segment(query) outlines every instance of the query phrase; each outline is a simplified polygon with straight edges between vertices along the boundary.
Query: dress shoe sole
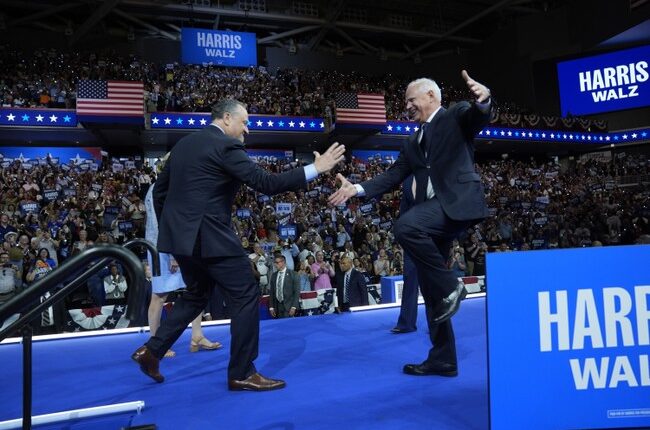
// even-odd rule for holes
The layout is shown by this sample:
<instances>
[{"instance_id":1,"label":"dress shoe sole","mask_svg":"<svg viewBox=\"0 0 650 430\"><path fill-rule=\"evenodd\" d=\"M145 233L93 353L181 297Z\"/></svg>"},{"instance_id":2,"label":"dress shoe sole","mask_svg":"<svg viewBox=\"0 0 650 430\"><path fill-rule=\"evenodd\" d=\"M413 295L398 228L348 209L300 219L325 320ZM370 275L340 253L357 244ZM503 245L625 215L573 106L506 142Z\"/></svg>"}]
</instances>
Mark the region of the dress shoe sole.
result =
<instances>
[{"instance_id":1,"label":"dress shoe sole","mask_svg":"<svg viewBox=\"0 0 650 430\"><path fill-rule=\"evenodd\" d=\"M281 389L286 387L286 384L280 384L282 385L273 386L254 387L238 386L230 386L228 387L230 391L269 391Z\"/></svg>"},{"instance_id":2,"label":"dress shoe sole","mask_svg":"<svg viewBox=\"0 0 650 430\"><path fill-rule=\"evenodd\" d=\"M442 371L420 372L414 372L404 371L405 374L415 376L437 376L450 377L454 377L458 375L458 371L456 370L450 371L452 370L448 371Z\"/></svg>"},{"instance_id":3,"label":"dress shoe sole","mask_svg":"<svg viewBox=\"0 0 650 430\"><path fill-rule=\"evenodd\" d=\"M416 331L414 330L398 330L392 329L389 331L393 334L399 334L412 333Z\"/></svg>"}]
</instances>

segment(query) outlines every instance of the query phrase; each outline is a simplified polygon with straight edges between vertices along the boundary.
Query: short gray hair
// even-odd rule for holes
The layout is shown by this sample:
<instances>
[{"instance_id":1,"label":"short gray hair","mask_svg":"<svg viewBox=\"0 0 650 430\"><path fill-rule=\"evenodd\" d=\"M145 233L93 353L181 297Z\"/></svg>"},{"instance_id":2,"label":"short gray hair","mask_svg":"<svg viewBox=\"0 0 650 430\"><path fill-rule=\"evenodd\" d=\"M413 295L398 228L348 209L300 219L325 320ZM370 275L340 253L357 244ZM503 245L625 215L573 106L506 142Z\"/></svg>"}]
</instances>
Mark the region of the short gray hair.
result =
<instances>
[{"instance_id":1,"label":"short gray hair","mask_svg":"<svg viewBox=\"0 0 650 430\"><path fill-rule=\"evenodd\" d=\"M211 120L213 121L216 119L222 119L227 112L232 113L236 112L239 107L240 107L246 110L246 105L238 100L232 99L222 99L215 104L212 108L211 115Z\"/></svg>"},{"instance_id":2,"label":"short gray hair","mask_svg":"<svg viewBox=\"0 0 650 430\"><path fill-rule=\"evenodd\" d=\"M408 86L416 86L421 88L424 92L433 91L434 95L438 101L442 101L441 91L439 87L436 82L428 78L420 78L410 82Z\"/></svg>"}]
</instances>

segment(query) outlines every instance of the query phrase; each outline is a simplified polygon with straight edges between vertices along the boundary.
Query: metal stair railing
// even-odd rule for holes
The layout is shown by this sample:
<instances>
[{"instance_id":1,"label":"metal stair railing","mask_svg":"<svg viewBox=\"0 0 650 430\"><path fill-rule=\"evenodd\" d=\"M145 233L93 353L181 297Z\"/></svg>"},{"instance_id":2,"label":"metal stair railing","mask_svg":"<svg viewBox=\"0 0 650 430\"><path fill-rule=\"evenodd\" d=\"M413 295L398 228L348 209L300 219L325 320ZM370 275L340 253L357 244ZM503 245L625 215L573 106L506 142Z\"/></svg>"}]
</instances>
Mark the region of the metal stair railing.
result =
<instances>
[{"instance_id":1,"label":"metal stair railing","mask_svg":"<svg viewBox=\"0 0 650 430\"><path fill-rule=\"evenodd\" d=\"M23 430L31 429L32 403L32 328L29 323L38 316L46 309L62 300L82 285L91 276L102 269L113 260L118 260L122 262L129 277L132 290L129 294L127 309L127 318L132 317L138 308L138 304L144 300L145 294L144 288L145 278L141 262L129 249L138 246L145 246L152 253L152 273L157 277L160 273L160 264L158 252L154 245L144 239L133 239L122 246L112 245L97 245L69 258L49 274L31 285L27 289L0 306L0 322L17 313L23 313L19 318L0 332L0 341L4 340L9 334L19 330L22 335L23 343ZM42 302L40 300L42 296L77 273L80 269L95 261L97 262L86 269L68 284Z\"/></svg>"}]
</instances>

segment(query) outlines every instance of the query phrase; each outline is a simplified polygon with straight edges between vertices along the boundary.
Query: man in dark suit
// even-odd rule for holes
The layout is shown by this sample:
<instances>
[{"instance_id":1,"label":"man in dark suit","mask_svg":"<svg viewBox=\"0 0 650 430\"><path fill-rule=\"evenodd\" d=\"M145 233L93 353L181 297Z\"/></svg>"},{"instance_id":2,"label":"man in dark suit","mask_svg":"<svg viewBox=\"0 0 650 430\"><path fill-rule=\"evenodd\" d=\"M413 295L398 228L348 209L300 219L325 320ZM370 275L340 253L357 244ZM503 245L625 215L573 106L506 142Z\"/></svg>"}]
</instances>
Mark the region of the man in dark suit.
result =
<instances>
[{"instance_id":1,"label":"man in dark suit","mask_svg":"<svg viewBox=\"0 0 650 430\"><path fill-rule=\"evenodd\" d=\"M367 286L365 278L360 272L353 268L352 260L348 256L343 256L339 261L340 269L336 274L336 278L338 306L339 311L349 311L350 307L359 306L367 306L369 303Z\"/></svg>"},{"instance_id":2,"label":"man in dark suit","mask_svg":"<svg viewBox=\"0 0 650 430\"><path fill-rule=\"evenodd\" d=\"M230 226L231 208L236 194L242 184L269 195L305 187L306 182L331 169L343 159L344 147L335 143L322 155L315 152L315 163L278 174L269 173L250 160L244 148L244 137L248 132L248 114L244 105L236 100L222 100L213 107L211 125L196 133L191 133L179 141L172 150L170 159L160 174L154 192L154 205L159 221L158 250L173 254L181 270L187 291L176 303L170 317L164 321L154 336L131 356L145 373L159 383L165 379L159 372L159 360L185 329L190 321L204 309L215 283L227 299L231 316L231 356L228 368L228 386L230 390L271 390L285 387L284 381L266 378L258 373L253 363L258 354L259 328L259 293L250 263L238 238Z\"/></svg>"},{"instance_id":3,"label":"man in dark suit","mask_svg":"<svg viewBox=\"0 0 650 430\"><path fill-rule=\"evenodd\" d=\"M299 307L300 293L300 280L296 272L287 268L286 257L277 252L274 260L277 270L271 276L269 292L269 312L273 318L277 318L294 317Z\"/></svg>"},{"instance_id":4,"label":"man in dark suit","mask_svg":"<svg viewBox=\"0 0 650 430\"><path fill-rule=\"evenodd\" d=\"M425 306L429 335L432 345L425 363L428 363L430 369L438 369L437 374L444 376L457 376L457 360L454 334L451 319L438 323L434 322L433 307ZM413 259L408 252L404 253L404 261L402 301L397 324L391 331L396 334L416 331L417 306L419 287L417 269ZM406 213L415 203L415 197L412 191L413 176L409 176L403 184L403 192L400 204L400 215ZM450 248L440 249L446 262L449 257ZM412 373L419 375L425 373ZM414 367L413 372L417 372Z\"/></svg>"},{"instance_id":5,"label":"man in dark suit","mask_svg":"<svg viewBox=\"0 0 650 430\"><path fill-rule=\"evenodd\" d=\"M441 96L439 86L431 79L419 79L410 83L405 94L406 106L412 119L421 124L417 132L408 139L395 163L384 173L370 180L354 185L338 174L342 186L328 198L331 204L337 205L356 195L371 197L379 195L398 186L412 173L415 178L414 185L415 205L397 220L394 229L396 239L415 262L427 312L433 324L438 324L447 321L456 313L466 293L463 285L447 266L448 251L454 238L464 230L489 215L479 174L474 170L474 137L489 121L491 106L489 89L471 78L464 70L462 77L477 100L473 103L461 102L447 109L441 108ZM408 364L403 367L406 374L454 376L457 372L456 364L426 360L420 364Z\"/></svg>"}]
</instances>

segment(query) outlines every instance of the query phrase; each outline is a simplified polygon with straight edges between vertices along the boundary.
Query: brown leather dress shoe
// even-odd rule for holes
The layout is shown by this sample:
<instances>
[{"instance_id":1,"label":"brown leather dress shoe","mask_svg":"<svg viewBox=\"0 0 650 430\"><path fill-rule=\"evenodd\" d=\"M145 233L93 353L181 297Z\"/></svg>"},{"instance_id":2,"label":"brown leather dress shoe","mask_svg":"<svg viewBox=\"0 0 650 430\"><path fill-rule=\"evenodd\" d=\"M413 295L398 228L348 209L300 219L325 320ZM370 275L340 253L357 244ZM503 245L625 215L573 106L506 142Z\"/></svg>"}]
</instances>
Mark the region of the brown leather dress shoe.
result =
<instances>
[{"instance_id":1,"label":"brown leather dress shoe","mask_svg":"<svg viewBox=\"0 0 650 430\"><path fill-rule=\"evenodd\" d=\"M131 358L140 365L140 368L144 374L150 377L155 381L159 383L164 382L164 377L159 371L159 359L153 355L153 354L146 346L142 346L135 351L132 355Z\"/></svg>"},{"instance_id":2,"label":"brown leather dress shoe","mask_svg":"<svg viewBox=\"0 0 650 430\"><path fill-rule=\"evenodd\" d=\"M280 389L284 388L286 385L285 381L281 380L276 380L267 378L258 373L254 373L244 380L236 380L232 379L228 381L228 388L232 391L266 391Z\"/></svg>"}]
</instances>

